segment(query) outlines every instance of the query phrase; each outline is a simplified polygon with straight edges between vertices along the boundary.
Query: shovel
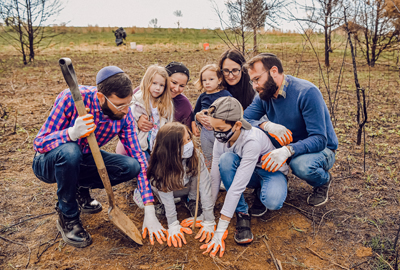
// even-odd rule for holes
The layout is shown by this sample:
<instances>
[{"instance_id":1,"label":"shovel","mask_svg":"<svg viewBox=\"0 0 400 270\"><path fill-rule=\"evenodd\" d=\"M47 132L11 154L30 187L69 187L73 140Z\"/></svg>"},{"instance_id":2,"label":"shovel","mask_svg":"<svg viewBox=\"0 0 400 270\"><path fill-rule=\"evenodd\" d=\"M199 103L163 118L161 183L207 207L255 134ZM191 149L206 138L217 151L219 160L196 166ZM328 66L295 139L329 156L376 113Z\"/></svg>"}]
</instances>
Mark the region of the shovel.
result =
<instances>
[{"instance_id":1,"label":"shovel","mask_svg":"<svg viewBox=\"0 0 400 270\"><path fill-rule=\"evenodd\" d=\"M137 228L134 224L116 205L114 196L107 171L94 133L91 133L87 138L91 151L101 179L108 197L109 205L108 214L109 218L114 224L118 228L130 238L138 244L142 245L141 236ZM65 80L71 92L77 110L80 117L87 114L78 85L76 75L71 60L68 58L60 58L59 63Z\"/></svg>"}]
</instances>

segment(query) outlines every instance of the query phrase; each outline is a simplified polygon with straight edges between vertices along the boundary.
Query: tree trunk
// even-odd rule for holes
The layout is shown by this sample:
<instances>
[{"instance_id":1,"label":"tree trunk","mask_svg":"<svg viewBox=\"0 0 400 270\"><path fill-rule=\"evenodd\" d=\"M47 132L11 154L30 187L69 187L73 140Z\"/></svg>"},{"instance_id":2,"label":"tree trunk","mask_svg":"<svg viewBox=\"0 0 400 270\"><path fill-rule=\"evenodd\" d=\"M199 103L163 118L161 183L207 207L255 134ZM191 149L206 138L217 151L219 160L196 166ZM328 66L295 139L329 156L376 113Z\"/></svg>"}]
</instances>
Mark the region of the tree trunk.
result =
<instances>
[{"instance_id":1,"label":"tree trunk","mask_svg":"<svg viewBox=\"0 0 400 270\"><path fill-rule=\"evenodd\" d=\"M257 40L257 30L255 27L253 30L253 50L254 54L257 54L258 53Z\"/></svg>"},{"instance_id":2,"label":"tree trunk","mask_svg":"<svg viewBox=\"0 0 400 270\"><path fill-rule=\"evenodd\" d=\"M329 43L328 36L328 29L326 24L324 28L325 36L325 49L324 53L325 57L325 66L328 67L329 67L330 63L329 58L329 45L328 41Z\"/></svg>"}]
</instances>

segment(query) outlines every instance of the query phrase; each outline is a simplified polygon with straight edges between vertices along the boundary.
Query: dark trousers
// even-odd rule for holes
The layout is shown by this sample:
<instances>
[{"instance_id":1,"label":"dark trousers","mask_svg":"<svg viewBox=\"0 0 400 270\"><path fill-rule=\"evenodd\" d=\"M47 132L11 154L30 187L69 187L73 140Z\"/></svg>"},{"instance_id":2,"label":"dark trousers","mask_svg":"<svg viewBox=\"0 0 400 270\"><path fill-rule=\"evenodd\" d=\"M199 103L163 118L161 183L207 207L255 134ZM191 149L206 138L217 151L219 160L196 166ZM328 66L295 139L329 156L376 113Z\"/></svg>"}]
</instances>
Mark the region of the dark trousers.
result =
<instances>
[{"instance_id":1,"label":"dark trousers","mask_svg":"<svg viewBox=\"0 0 400 270\"><path fill-rule=\"evenodd\" d=\"M57 183L57 193L59 204L59 208L66 217L75 217L78 213L78 205L76 199L76 192L78 187L97 188L104 188L96 167L92 154L83 154L79 146L73 142L68 142L44 154L37 153L34 158L32 168L34 173L38 179L47 183ZM131 157L111 153L101 150L101 152L109 177L112 186L131 180L139 174L141 168L139 162L135 159Z\"/></svg>"}]
</instances>

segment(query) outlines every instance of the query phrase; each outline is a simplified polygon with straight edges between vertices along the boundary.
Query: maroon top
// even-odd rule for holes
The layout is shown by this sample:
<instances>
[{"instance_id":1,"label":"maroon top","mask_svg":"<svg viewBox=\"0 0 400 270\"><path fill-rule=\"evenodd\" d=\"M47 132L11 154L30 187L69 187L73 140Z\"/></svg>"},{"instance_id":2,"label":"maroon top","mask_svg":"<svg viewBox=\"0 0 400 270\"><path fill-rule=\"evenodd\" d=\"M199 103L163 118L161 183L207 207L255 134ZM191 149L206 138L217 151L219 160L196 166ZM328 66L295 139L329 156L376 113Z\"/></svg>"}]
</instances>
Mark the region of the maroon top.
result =
<instances>
[{"instance_id":1,"label":"maroon top","mask_svg":"<svg viewBox=\"0 0 400 270\"><path fill-rule=\"evenodd\" d=\"M174 121L176 121L186 125L191 131L191 123L193 115L193 110L192 106L187 97L182 94L178 94L173 100L175 108Z\"/></svg>"},{"instance_id":2,"label":"maroon top","mask_svg":"<svg viewBox=\"0 0 400 270\"><path fill-rule=\"evenodd\" d=\"M193 109L191 104L187 97L182 94L180 94L174 98L173 97L174 108L175 106L174 121L175 121L179 122L188 126L191 131L191 123L193 115ZM138 87L133 90L133 94L135 94L138 90L139 92L140 87Z\"/></svg>"}]
</instances>

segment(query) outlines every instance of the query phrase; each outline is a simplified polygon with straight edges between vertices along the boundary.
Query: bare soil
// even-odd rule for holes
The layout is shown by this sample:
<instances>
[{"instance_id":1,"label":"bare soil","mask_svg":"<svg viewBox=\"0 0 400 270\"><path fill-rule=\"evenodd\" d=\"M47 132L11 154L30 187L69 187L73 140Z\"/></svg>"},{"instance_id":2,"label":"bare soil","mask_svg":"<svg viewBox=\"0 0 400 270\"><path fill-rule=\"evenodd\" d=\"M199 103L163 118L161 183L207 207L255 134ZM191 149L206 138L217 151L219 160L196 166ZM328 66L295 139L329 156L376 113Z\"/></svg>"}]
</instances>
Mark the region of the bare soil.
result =
<instances>
[{"instance_id":1,"label":"bare soil","mask_svg":"<svg viewBox=\"0 0 400 270\"><path fill-rule=\"evenodd\" d=\"M211 52L178 47L149 50L140 54L123 48L97 47L84 48L64 48L45 51L38 56L35 62L25 67L21 65L19 57L11 52L0 54L0 269L26 268L31 269L276 269L264 239L268 244L274 256L282 263L283 269L389 269L384 260L393 264L394 254L392 245L399 223L399 203L400 197L398 160L400 147L400 129L398 102L399 74L393 63L388 65L380 64L370 70L359 58L360 83L368 90L368 101L369 121L366 127L366 171L363 170L364 147L356 145L356 126L355 122L356 100L350 58L346 60L345 75L339 95L336 129L340 144L337 154L337 160L332 170L334 179L330 192L330 201L325 205L316 209L307 205L306 199L312 188L303 181L289 174L289 193L284 207L277 211L269 211L262 218L252 218L252 230L256 240L248 246L239 246L234 242L235 218L230 226L224 257L214 259L202 254L201 245L192 234L186 237L188 244L179 249L156 243L153 247L146 238L142 247L128 239L108 220L106 196L104 190L93 190L92 195L103 204L103 212L92 215L82 215L83 224L93 237L93 245L80 249L65 245L58 234L55 224L56 185L49 185L38 180L32 172L31 165L34 153L32 142L49 113L55 98L66 86L57 62L60 57L72 58L80 84L94 85L97 71L107 65L117 65L130 75L135 85L139 84L147 66L154 63L165 65L171 61L180 61L187 64L194 79L204 64L216 62L222 50L213 48ZM282 58L286 74L293 74L298 69L297 77L307 79L319 86L326 99L327 95L318 73L315 58L309 50L303 54L300 66L300 51L284 50L278 46L270 49ZM140 230L144 213L132 202L132 193L136 184L132 181L114 187L118 205L132 220ZM200 93L193 87L193 78L185 93L193 104ZM221 209L225 194L221 192L215 208L216 217ZM190 216L183 206L178 205L179 220ZM334 57L333 72L337 75L341 61L339 56ZM103 149L114 152L116 143L115 139ZM246 198L251 202L253 197L247 193ZM377 254L382 255L382 260L378 260Z\"/></svg>"}]
</instances>

